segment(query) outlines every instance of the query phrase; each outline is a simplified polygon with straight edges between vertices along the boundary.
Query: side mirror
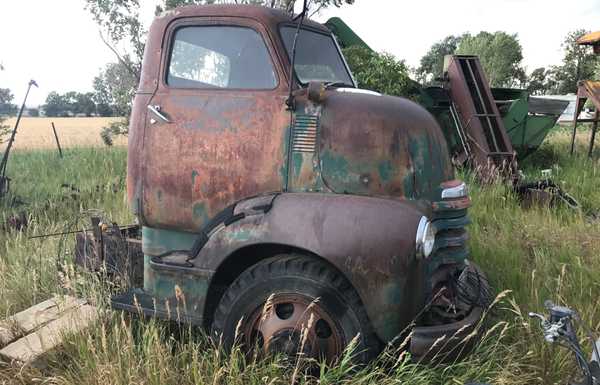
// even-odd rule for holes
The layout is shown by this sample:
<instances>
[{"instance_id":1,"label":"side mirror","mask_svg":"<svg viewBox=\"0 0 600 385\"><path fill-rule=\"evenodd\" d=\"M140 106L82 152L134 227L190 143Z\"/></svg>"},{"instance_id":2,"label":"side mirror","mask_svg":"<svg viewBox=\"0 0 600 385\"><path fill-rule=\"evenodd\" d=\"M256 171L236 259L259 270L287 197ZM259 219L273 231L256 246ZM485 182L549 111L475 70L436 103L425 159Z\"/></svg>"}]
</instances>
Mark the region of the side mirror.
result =
<instances>
[{"instance_id":1,"label":"side mirror","mask_svg":"<svg viewBox=\"0 0 600 385\"><path fill-rule=\"evenodd\" d=\"M325 92L326 88L324 83L322 82L309 82L308 87L308 100L309 100L317 104L318 104L322 103L325 99Z\"/></svg>"}]
</instances>

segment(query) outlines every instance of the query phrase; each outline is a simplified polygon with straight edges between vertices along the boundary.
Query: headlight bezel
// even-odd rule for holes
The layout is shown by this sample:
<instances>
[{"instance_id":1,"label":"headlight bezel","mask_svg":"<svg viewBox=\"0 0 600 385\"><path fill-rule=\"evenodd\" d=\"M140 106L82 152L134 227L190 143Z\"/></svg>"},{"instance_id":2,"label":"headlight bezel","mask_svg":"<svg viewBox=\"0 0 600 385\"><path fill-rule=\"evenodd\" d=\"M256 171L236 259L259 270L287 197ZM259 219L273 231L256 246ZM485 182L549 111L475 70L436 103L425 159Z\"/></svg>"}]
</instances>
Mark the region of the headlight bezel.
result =
<instances>
[{"instance_id":1,"label":"headlight bezel","mask_svg":"<svg viewBox=\"0 0 600 385\"><path fill-rule=\"evenodd\" d=\"M416 254L417 258L428 258L433 252L435 248L435 239L436 233L435 226L424 216L422 216L419 222L416 235Z\"/></svg>"}]
</instances>

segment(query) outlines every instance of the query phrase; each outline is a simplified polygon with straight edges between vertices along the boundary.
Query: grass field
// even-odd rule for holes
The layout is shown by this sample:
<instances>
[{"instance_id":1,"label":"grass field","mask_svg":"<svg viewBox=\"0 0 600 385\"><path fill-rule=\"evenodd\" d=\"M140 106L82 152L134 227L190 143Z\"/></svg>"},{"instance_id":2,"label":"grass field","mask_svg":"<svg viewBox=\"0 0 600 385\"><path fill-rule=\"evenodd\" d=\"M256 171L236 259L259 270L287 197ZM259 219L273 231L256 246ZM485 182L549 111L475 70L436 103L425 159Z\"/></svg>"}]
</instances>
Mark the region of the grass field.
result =
<instances>
[{"instance_id":1,"label":"grass field","mask_svg":"<svg viewBox=\"0 0 600 385\"><path fill-rule=\"evenodd\" d=\"M100 146L103 144L100 134L101 128L121 118L82 117L72 118L23 117L19 125L18 132L14 145L14 149L56 149L56 142L52 130L51 123L54 122L61 146L64 148L79 146ZM126 138L120 137L115 141L115 145L119 145L126 144ZM4 123L12 128L15 124L16 118L11 118ZM0 149L4 149L4 145L0 143Z\"/></svg>"},{"instance_id":2,"label":"grass field","mask_svg":"<svg viewBox=\"0 0 600 385\"><path fill-rule=\"evenodd\" d=\"M118 223L128 223L133 220L127 210L124 197L126 158L125 148L74 148L65 150L65 158L60 161L54 150L15 151L7 171L13 179L13 195L0 203L3 217L22 211L28 214L29 226L23 233L8 229L0 230L0 317L19 311L57 292L74 293L94 298L103 310L101 321L93 328L81 334L69 337L65 346L51 355L45 369L11 367L0 362L0 383L103 384L375 384L461 384L468 381L489 382L493 384L565 384L574 366L572 358L563 350L544 343L538 325L526 317L527 311L541 311L545 298L574 307L597 333L600 329L600 150L592 161L582 156L568 157L568 132L557 128L540 150L521 165L530 178L539 178L541 169L552 169L554 179L580 201L582 209L576 212L563 207L523 209L507 188L501 185L479 187L468 176L473 202L470 246L472 258L487 272L496 292L503 293L487 317L492 328L467 360L449 365L414 365L392 348L366 368L353 369L347 360L314 378L295 368L286 368L279 360L259 361L244 358L238 351L228 356L208 343L202 333L194 330L173 329L160 322L130 320L108 310L107 300L111 292L117 289L68 265L74 236L28 239L30 235L76 229L88 224L83 220L86 210L100 208ZM579 155L584 153L584 140L588 134L583 132L578 147ZM76 185L79 191L73 196L73 190L62 185Z\"/></svg>"}]
</instances>

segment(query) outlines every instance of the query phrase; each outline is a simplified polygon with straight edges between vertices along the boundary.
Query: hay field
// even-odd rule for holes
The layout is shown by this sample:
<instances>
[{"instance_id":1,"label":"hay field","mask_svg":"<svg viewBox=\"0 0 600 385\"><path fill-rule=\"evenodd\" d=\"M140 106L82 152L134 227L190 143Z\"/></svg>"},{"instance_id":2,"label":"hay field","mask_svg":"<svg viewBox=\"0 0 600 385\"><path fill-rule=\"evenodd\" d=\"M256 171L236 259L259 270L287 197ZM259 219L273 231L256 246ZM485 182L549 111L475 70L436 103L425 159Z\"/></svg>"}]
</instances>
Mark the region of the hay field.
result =
<instances>
[{"instance_id":1,"label":"hay field","mask_svg":"<svg viewBox=\"0 0 600 385\"><path fill-rule=\"evenodd\" d=\"M23 117L20 122L13 149L17 150L38 149L46 149L57 148L51 126L51 122L54 122L62 148L79 147L87 147L104 146L100 134L102 128L110 123L120 119L121 118L87 117L63 118L51 117ZM115 138L114 145L127 145L127 139L123 137ZM16 118L6 120L6 124L12 128L15 124ZM5 145L0 143L0 149L4 149ZM4 136L3 141L9 139Z\"/></svg>"}]
</instances>

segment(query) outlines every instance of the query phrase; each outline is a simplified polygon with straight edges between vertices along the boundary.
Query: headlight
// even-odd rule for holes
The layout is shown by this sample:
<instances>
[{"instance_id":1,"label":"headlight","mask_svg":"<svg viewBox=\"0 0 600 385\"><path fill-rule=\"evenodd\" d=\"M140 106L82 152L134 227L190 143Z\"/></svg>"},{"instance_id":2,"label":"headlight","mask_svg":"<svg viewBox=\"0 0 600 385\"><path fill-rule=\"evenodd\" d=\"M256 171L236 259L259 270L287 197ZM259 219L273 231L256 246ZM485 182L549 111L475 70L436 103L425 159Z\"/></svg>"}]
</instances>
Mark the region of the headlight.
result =
<instances>
[{"instance_id":1,"label":"headlight","mask_svg":"<svg viewBox=\"0 0 600 385\"><path fill-rule=\"evenodd\" d=\"M417 231L416 238L416 253L418 258L426 258L430 256L434 248L436 231L434 226L427 218L423 216L420 220Z\"/></svg>"}]
</instances>

